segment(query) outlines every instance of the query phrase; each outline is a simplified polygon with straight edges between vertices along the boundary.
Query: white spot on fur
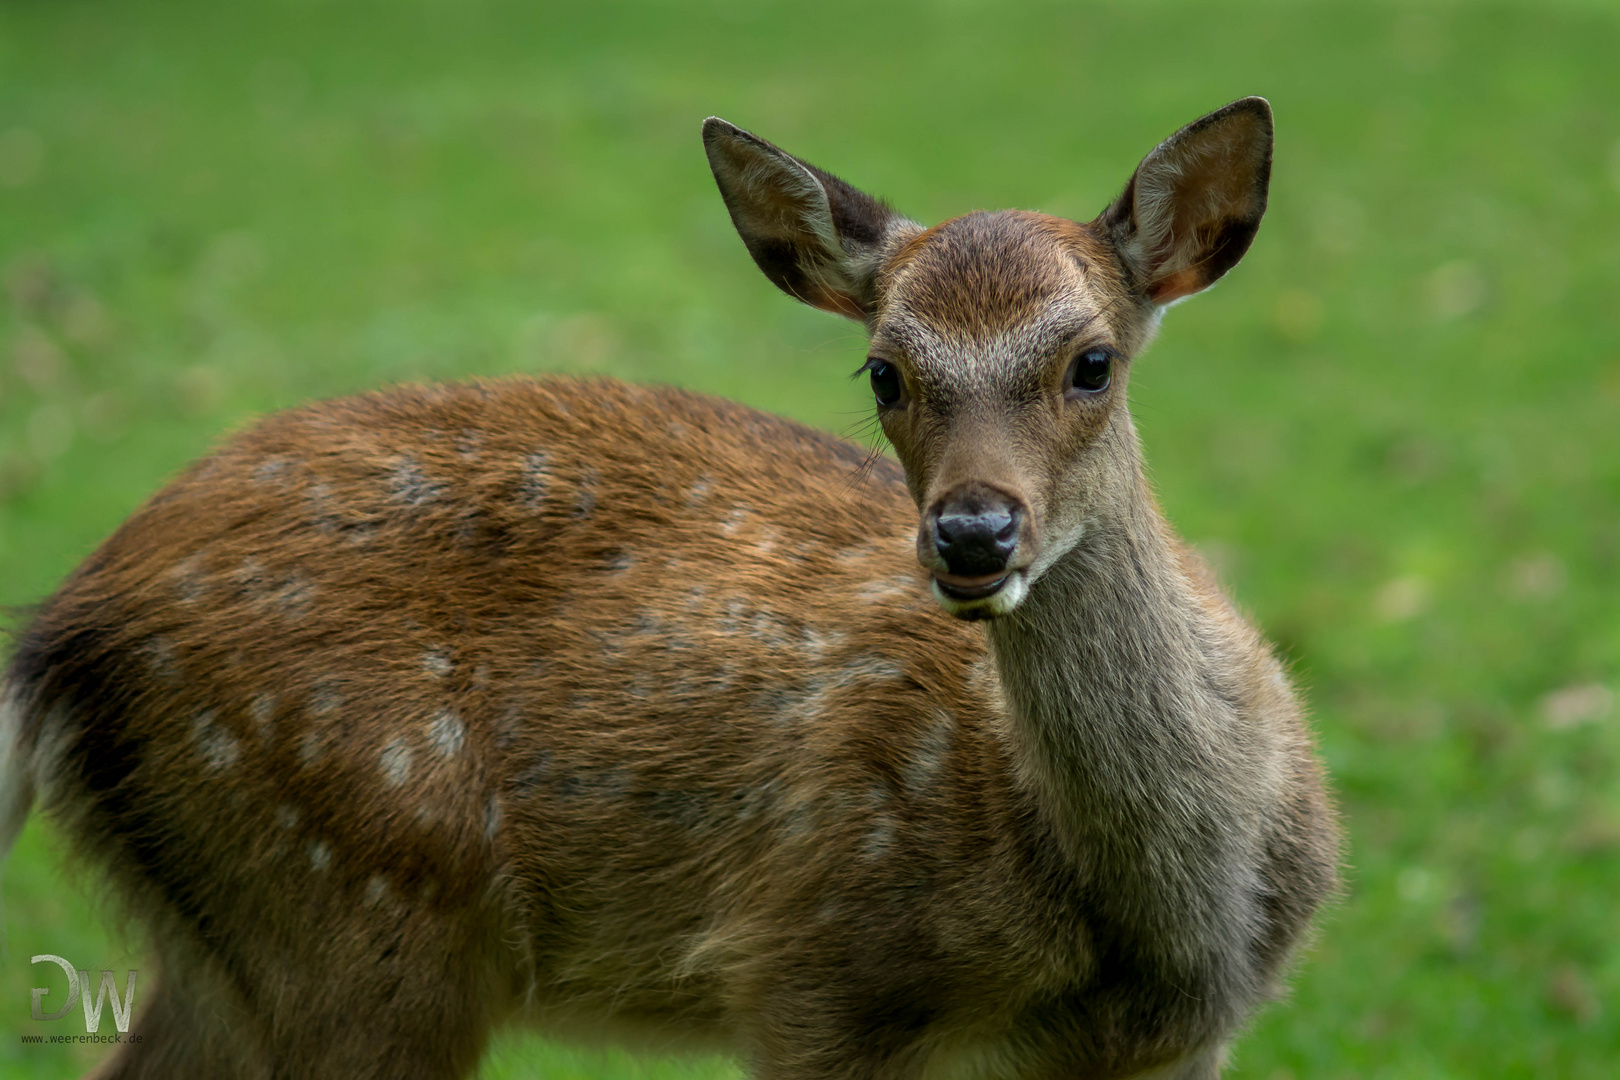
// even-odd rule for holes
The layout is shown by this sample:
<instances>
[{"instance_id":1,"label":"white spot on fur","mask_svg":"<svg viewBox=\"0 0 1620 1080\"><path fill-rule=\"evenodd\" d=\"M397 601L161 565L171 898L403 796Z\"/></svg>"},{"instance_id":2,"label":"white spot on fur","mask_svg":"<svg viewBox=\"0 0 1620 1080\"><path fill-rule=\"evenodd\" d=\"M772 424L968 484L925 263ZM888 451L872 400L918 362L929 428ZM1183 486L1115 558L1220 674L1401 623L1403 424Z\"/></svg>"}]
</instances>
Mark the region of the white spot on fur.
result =
<instances>
[{"instance_id":1,"label":"white spot on fur","mask_svg":"<svg viewBox=\"0 0 1620 1080\"><path fill-rule=\"evenodd\" d=\"M919 745L902 771L902 781L913 794L920 794L933 784L944 767L954 742L956 724L953 716L948 712L941 710L936 713L934 722L923 735Z\"/></svg>"},{"instance_id":2,"label":"white spot on fur","mask_svg":"<svg viewBox=\"0 0 1620 1080\"><path fill-rule=\"evenodd\" d=\"M750 512L747 507L739 505L733 508L722 521L720 525L720 532L729 537L734 537L742 530L744 523Z\"/></svg>"},{"instance_id":3,"label":"white spot on fur","mask_svg":"<svg viewBox=\"0 0 1620 1080\"><path fill-rule=\"evenodd\" d=\"M429 650L424 656L422 662L423 668L431 674L440 677L446 677L451 673L453 666L449 650L441 647Z\"/></svg>"},{"instance_id":4,"label":"white spot on fur","mask_svg":"<svg viewBox=\"0 0 1620 1080\"><path fill-rule=\"evenodd\" d=\"M486 840L493 841L498 833L502 817L502 810L498 797L492 795L486 804L485 824L484 833Z\"/></svg>"},{"instance_id":5,"label":"white spot on fur","mask_svg":"<svg viewBox=\"0 0 1620 1080\"><path fill-rule=\"evenodd\" d=\"M300 818L299 812L296 808L289 805L279 805L275 811L275 819L278 826L286 831L295 828Z\"/></svg>"},{"instance_id":6,"label":"white spot on fur","mask_svg":"<svg viewBox=\"0 0 1620 1080\"><path fill-rule=\"evenodd\" d=\"M814 916L815 921L822 924L836 924L844 921L843 906L841 902L837 897L833 897L819 905Z\"/></svg>"},{"instance_id":7,"label":"white spot on fur","mask_svg":"<svg viewBox=\"0 0 1620 1080\"><path fill-rule=\"evenodd\" d=\"M758 640L770 645L779 647L788 644L791 628L783 619L768 611L761 610L756 612L748 621L751 634Z\"/></svg>"},{"instance_id":8,"label":"white spot on fur","mask_svg":"<svg viewBox=\"0 0 1620 1080\"><path fill-rule=\"evenodd\" d=\"M195 604L204 598L207 588L204 557L199 553L191 556L174 566L169 572L176 593L181 602L187 604Z\"/></svg>"},{"instance_id":9,"label":"white spot on fur","mask_svg":"<svg viewBox=\"0 0 1620 1080\"><path fill-rule=\"evenodd\" d=\"M300 622L308 615L310 600L316 589L310 579L299 571L294 570L286 573L276 585L274 590L264 598L279 609L282 615L295 622Z\"/></svg>"},{"instance_id":10,"label":"white spot on fur","mask_svg":"<svg viewBox=\"0 0 1620 1080\"><path fill-rule=\"evenodd\" d=\"M916 582L909 578L894 580L880 580L868 582L854 591L857 599L868 602L897 600L916 595L919 590Z\"/></svg>"},{"instance_id":11,"label":"white spot on fur","mask_svg":"<svg viewBox=\"0 0 1620 1080\"><path fill-rule=\"evenodd\" d=\"M273 575L257 560L248 559L229 575L240 594L249 600L261 611L274 611L292 622L301 622L308 616L311 597L316 593L316 587L308 577L296 569Z\"/></svg>"},{"instance_id":12,"label":"white spot on fur","mask_svg":"<svg viewBox=\"0 0 1620 1080\"><path fill-rule=\"evenodd\" d=\"M236 569L230 572L230 577L245 594L253 591L258 586L262 584L262 578L266 570L260 560L249 558L242 561Z\"/></svg>"},{"instance_id":13,"label":"white spot on fur","mask_svg":"<svg viewBox=\"0 0 1620 1080\"><path fill-rule=\"evenodd\" d=\"M444 485L430 479L415 459L403 454L397 461L388 478L388 484L394 499L413 506L420 506L436 500L443 495Z\"/></svg>"},{"instance_id":14,"label":"white spot on fur","mask_svg":"<svg viewBox=\"0 0 1620 1080\"><path fill-rule=\"evenodd\" d=\"M309 504L309 512L317 528L325 532L333 532L337 530L341 520L332 507L328 505L332 490L329 484L317 481L306 488L306 499Z\"/></svg>"},{"instance_id":15,"label":"white spot on fur","mask_svg":"<svg viewBox=\"0 0 1620 1080\"><path fill-rule=\"evenodd\" d=\"M892 819L885 815L878 818L875 825L867 834L861 846L861 854L865 859L878 859L888 854L895 840L895 828Z\"/></svg>"},{"instance_id":16,"label":"white spot on fur","mask_svg":"<svg viewBox=\"0 0 1620 1080\"><path fill-rule=\"evenodd\" d=\"M249 707L250 718L261 728L268 728L273 721L276 702L276 698L272 695L262 693L255 696Z\"/></svg>"},{"instance_id":17,"label":"white spot on fur","mask_svg":"<svg viewBox=\"0 0 1620 1080\"><path fill-rule=\"evenodd\" d=\"M332 686L323 683L317 685L312 694L311 703L311 711L315 716L324 718L336 713L343 706L343 698Z\"/></svg>"},{"instance_id":18,"label":"white spot on fur","mask_svg":"<svg viewBox=\"0 0 1620 1080\"><path fill-rule=\"evenodd\" d=\"M881 555L880 549L872 544L843 548L834 556L838 562L848 565L858 564Z\"/></svg>"},{"instance_id":19,"label":"white spot on fur","mask_svg":"<svg viewBox=\"0 0 1620 1080\"><path fill-rule=\"evenodd\" d=\"M843 673L853 680L892 681L904 678L905 672L903 668L891 661L876 656L865 656L845 666Z\"/></svg>"},{"instance_id":20,"label":"white spot on fur","mask_svg":"<svg viewBox=\"0 0 1620 1080\"><path fill-rule=\"evenodd\" d=\"M145 643L144 650L149 668L153 674L166 682L175 682L180 676L176 651L171 641L164 636L155 636Z\"/></svg>"},{"instance_id":21,"label":"white spot on fur","mask_svg":"<svg viewBox=\"0 0 1620 1080\"><path fill-rule=\"evenodd\" d=\"M310 730L303 733L299 740L299 756L301 764L307 766L319 759L323 750L322 741L319 732Z\"/></svg>"},{"instance_id":22,"label":"white spot on fur","mask_svg":"<svg viewBox=\"0 0 1620 1080\"><path fill-rule=\"evenodd\" d=\"M385 782L389 787L399 787L407 782L410 775L413 757L413 752L407 743L401 738L395 738L383 749L380 760Z\"/></svg>"},{"instance_id":23,"label":"white spot on fur","mask_svg":"<svg viewBox=\"0 0 1620 1080\"><path fill-rule=\"evenodd\" d=\"M817 830L819 817L814 800L807 798L798 798L784 808L783 819L783 828L786 835L791 838L798 839L813 835Z\"/></svg>"},{"instance_id":24,"label":"white spot on fur","mask_svg":"<svg viewBox=\"0 0 1620 1080\"><path fill-rule=\"evenodd\" d=\"M282 458L270 458L258 465L251 474L253 481L260 484L279 483L284 482L288 477L291 471L291 463Z\"/></svg>"},{"instance_id":25,"label":"white spot on fur","mask_svg":"<svg viewBox=\"0 0 1620 1080\"><path fill-rule=\"evenodd\" d=\"M773 807L776 803L782 787L780 780L773 777L767 779L744 794L738 807L737 820L741 822L750 820L760 813Z\"/></svg>"},{"instance_id":26,"label":"white spot on fur","mask_svg":"<svg viewBox=\"0 0 1620 1080\"><path fill-rule=\"evenodd\" d=\"M697 507L706 499L712 490L712 480L706 475L699 478L691 487L688 494L687 507Z\"/></svg>"},{"instance_id":27,"label":"white spot on fur","mask_svg":"<svg viewBox=\"0 0 1620 1080\"><path fill-rule=\"evenodd\" d=\"M216 770L222 770L233 766L240 757L240 746L235 737L226 729L218 725L214 710L204 710L193 719L192 735L198 750L210 767Z\"/></svg>"},{"instance_id":28,"label":"white spot on fur","mask_svg":"<svg viewBox=\"0 0 1620 1080\"><path fill-rule=\"evenodd\" d=\"M747 605L740 599L733 599L726 602L723 614L719 621L719 626L721 630L729 634L738 632L748 611Z\"/></svg>"},{"instance_id":29,"label":"white spot on fur","mask_svg":"<svg viewBox=\"0 0 1620 1080\"><path fill-rule=\"evenodd\" d=\"M438 715L427 727L427 736L434 749L440 756L448 758L456 756L461 751L465 737L465 726L460 717L453 711L447 709Z\"/></svg>"},{"instance_id":30,"label":"white spot on fur","mask_svg":"<svg viewBox=\"0 0 1620 1080\"><path fill-rule=\"evenodd\" d=\"M571 515L575 520L585 520L591 516L597 504L596 486L597 480L594 473L587 472L580 477Z\"/></svg>"},{"instance_id":31,"label":"white spot on fur","mask_svg":"<svg viewBox=\"0 0 1620 1080\"><path fill-rule=\"evenodd\" d=\"M522 465L523 478L520 490L522 499L532 507L538 508L543 504L551 485L551 474L549 470L549 456L543 452L535 452L525 458Z\"/></svg>"},{"instance_id":32,"label":"white spot on fur","mask_svg":"<svg viewBox=\"0 0 1620 1080\"><path fill-rule=\"evenodd\" d=\"M367 906L374 907L379 906L388 899L390 888L386 879L381 876L375 875L368 878L364 892L364 902Z\"/></svg>"},{"instance_id":33,"label":"white spot on fur","mask_svg":"<svg viewBox=\"0 0 1620 1080\"><path fill-rule=\"evenodd\" d=\"M315 872L324 872L330 865L332 854L330 846L323 841L313 840L305 848L312 867Z\"/></svg>"},{"instance_id":34,"label":"white spot on fur","mask_svg":"<svg viewBox=\"0 0 1620 1080\"><path fill-rule=\"evenodd\" d=\"M806 624L801 630L804 651L811 659L820 659L829 651L844 647L848 641L848 634L840 630L823 630Z\"/></svg>"}]
</instances>

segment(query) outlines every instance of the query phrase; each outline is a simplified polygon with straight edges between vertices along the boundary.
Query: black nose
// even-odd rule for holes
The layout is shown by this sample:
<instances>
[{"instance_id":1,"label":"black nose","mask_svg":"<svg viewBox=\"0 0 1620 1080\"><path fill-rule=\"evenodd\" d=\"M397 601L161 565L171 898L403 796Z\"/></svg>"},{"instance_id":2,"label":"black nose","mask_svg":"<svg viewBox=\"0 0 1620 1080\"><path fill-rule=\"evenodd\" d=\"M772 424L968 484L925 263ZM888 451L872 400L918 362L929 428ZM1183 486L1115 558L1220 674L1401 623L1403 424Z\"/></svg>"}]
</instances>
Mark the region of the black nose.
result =
<instances>
[{"instance_id":1,"label":"black nose","mask_svg":"<svg viewBox=\"0 0 1620 1080\"><path fill-rule=\"evenodd\" d=\"M1009 502L970 496L948 502L941 508L934 521L934 546L953 576L982 577L1003 572L1017 545L1022 510Z\"/></svg>"}]
</instances>

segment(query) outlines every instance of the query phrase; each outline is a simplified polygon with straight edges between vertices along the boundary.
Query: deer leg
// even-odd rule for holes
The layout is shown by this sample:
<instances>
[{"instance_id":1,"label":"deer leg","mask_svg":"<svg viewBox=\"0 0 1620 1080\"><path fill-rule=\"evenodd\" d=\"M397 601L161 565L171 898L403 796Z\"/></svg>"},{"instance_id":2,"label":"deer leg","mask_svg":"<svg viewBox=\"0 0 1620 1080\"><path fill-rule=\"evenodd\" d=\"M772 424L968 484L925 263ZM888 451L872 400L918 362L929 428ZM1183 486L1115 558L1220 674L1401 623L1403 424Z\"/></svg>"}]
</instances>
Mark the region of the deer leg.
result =
<instances>
[{"instance_id":1,"label":"deer leg","mask_svg":"<svg viewBox=\"0 0 1620 1080\"><path fill-rule=\"evenodd\" d=\"M762 1080L906 1080L917 1075L921 1061L917 1048L919 1031L918 1018L907 1014L903 1002L883 994L861 994L853 987L840 987L833 978L817 984L778 987L754 1000L752 1049L753 1073Z\"/></svg>"},{"instance_id":2,"label":"deer leg","mask_svg":"<svg viewBox=\"0 0 1620 1080\"><path fill-rule=\"evenodd\" d=\"M169 967L144 1002L124 1040L110 1057L87 1076L87 1080L165 1080L182 1077L209 1077L221 1080L268 1080L271 1074L260 1042L261 1033L227 986L201 971Z\"/></svg>"},{"instance_id":3,"label":"deer leg","mask_svg":"<svg viewBox=\"0 0 1620 1080\"><path fill-rule=\"evenodd\" d=\"M126 1041L91 1077L95 1080L175 1080L192 1077L219 1080L451 1080L472 1074L507 995L498 992L489 940L465 921L425 915L405 918L387 927L330 925L323 949L282 953L274 964L258 967L264 976L226 977L231 966L212 958L193 963L165 963L153 996L143 1003Z\"/></svg>"},{"instance_id":4,"label":"deer leg","mask_svg":"<svg viewBox=\"0 0 1620 1080\"><path fill-rule=\"evenodd\" d=\"M423 913L406 916L385 930L374 925L336 930L324 954L304 957L281 968L269 999L275 1002L272 1015L265 1018L273 1064L271 1075L278 1080L391 1080L401 1077L448 1080L473 1073L506 997L498 992L490 943L463 913Z\"/></svg>"},{"instance_id":5,"label":"deer leg","mask_svg":"<svg viewBox=\"0 0 1620 1080\"><path fill-rule=\"evenodd\" d=\"M1213 1080L1218 1080L1226 1059L1226 1048L1224 1044L1218 1044L1198 1051L1184 1059L1151 1074L1152 1080Z\"/></svg>"}]
</instances>

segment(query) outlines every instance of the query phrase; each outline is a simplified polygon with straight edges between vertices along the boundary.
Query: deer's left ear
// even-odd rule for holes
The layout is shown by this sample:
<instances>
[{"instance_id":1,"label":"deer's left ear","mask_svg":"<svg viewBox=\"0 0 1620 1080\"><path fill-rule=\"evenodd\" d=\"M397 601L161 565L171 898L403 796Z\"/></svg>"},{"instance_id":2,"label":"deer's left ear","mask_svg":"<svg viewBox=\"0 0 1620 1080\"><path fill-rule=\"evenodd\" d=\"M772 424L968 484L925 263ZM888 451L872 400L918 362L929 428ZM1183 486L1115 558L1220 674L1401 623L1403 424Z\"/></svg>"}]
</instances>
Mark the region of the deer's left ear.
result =
<instances>
[{"instance_id":1,"label":"deer's left ear","mask_svg":"<svg viewBox=\"0 0 1620 1080\"><path fill-rule=\"evenodd\" d=\"M1139 290L1149 301L1162 306L1208 287L1240 260L1254 237L1266 208L1273 147L1273 119L1267 100L1251 96L1232 103L1182 128L1145 157L1120 196L1096 222L1114 245Z\"/></svg>"},{"instance_id":2,"label":"deer's left ear","mask_svg":"<svg viewBox=\"0 0 1620 1080\"><path fill-rule=\"evenodd\" d=\"M784 292L810 305L858 320L875 314L874 280L889 246L921 228L880 201L716 116L704 121L703 140L709 163L734 225L759 268Z\"/></svg>"}]
</instances>

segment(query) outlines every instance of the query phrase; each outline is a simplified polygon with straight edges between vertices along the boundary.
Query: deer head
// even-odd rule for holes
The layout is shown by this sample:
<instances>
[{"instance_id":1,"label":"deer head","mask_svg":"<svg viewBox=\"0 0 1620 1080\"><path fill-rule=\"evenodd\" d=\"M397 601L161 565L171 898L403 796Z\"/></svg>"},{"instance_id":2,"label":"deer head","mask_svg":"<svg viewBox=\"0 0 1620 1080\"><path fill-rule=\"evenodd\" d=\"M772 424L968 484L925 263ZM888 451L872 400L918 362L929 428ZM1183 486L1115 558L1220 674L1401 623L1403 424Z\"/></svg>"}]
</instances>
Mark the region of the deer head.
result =
<instances>
[{"instance_id":1,"label":"deer head","mask_svg":"<svg viewBox=\"0 0 1620 1080\"><path fill-rule=\"evenodd\" d=\"M1087 224L1025 211L973 212L927 229L833 176L716 117L704 122L707 155L732 220L759 268L784 291L810 305L865 321L871 342L866 364L881 425L902 464L920 513L917 558L932 575L934 595L948 611L967 620L1008 614L1100 517L1121 510L1140 465L1126 400L1131 361L1150 340L1163 308L1214 283L1242 257L1256 233L1267 202L1273 127L1268 102L1250 96L1183 127L1146 156L1114 203Z\"/></svg>"}]
</instances>

